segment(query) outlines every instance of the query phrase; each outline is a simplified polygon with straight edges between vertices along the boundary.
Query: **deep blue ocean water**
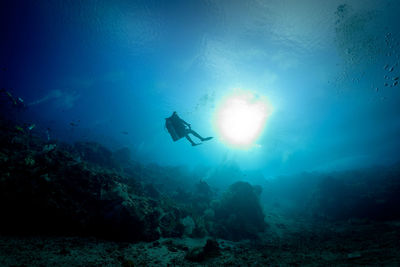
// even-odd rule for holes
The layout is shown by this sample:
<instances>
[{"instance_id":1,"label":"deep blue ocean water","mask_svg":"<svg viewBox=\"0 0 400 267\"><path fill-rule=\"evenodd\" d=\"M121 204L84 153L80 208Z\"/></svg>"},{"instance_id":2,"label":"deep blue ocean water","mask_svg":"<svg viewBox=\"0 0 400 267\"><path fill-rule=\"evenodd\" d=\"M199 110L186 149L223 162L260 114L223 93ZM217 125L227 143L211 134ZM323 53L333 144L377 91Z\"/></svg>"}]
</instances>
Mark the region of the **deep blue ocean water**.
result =
<instances>
[{"instance_id":1,"label":"deep blue ocean water","mask_svg":"<svg viewBox=\"0 0 400 267\"><path fill-rule=\"evenodd\" d=\"M265 178L308 171L332 171L391 164L400 161L400 86L396 83L400 73L399 1L320 1L314 0L288 1L53 1L2 1L0 5L0 87L22 99L27 108L24 112L11 109L5 95L0 96L3 110L19 121L36 125L34 131L43 137L71 142L84 140L100 142L112 149L128 147L136 160L164 165L181 165L190 167L207 166L214 168L226 164L235 164L244 171L261 173ZM237 149L225 143L212 120L223 98L237 88L252 91L267 98L273 109L259 138L248 149ZM200 146L192 147L184 138L174 143L164 127L165 119L175 111L202 135L215 137Z\"/></svg>"}]
</instances>

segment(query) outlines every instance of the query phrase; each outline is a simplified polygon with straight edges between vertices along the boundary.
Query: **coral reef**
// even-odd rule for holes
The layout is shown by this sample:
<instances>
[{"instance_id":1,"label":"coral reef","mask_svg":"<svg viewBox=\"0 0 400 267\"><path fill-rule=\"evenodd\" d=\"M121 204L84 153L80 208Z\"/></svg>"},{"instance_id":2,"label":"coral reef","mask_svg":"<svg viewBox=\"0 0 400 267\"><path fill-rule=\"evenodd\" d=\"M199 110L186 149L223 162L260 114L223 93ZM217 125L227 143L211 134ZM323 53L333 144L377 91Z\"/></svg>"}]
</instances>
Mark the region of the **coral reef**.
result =
<instances>
[{"instance_id":1,"label":"coral reef","mask_svg":"<svg viewBox=\"0 0 400 267\"><path fill-rule=\"evenodd\" d=\"M237 180L219 194L201 174L197 174L182 167L167 167L154 164L145 165L131 160L129 150L125 148L113 151L97 143L87 142L68 144L55 141L48 142L14 124L0 120L0 208L1 212L0 229L0 265L55 265L184 266L209 265L213 266L274 265L300 265L317 263L321 265L397 265L400 261L398 254L399 246L400 165L345 172L337 172L328 174L308 173L266 181L260 186ZM225 176L229 172L222 168L218 172ZM230 171L237 168L227 166ZM210 179L216 179L215 172Z\"/></svg>"},{"instance_id":2,"label":"coral reef","mask_svg":"<svg viewBox=\"0 0 400 267\"><path fill-rule=\"evenodd\" d=\"M253 238L264 229L265 225L259 199L260 189L256 190L250 184L242 182L233 184L224 195L219 197L207 183L202 180L185 188L193 188L186 192L179 187L188 183L188 172L181 169L160 167L156 165L145 166L130 160L130 151L124 148L114 152L95 142L78 142L72 145L58 142L48 142L3 123L0 138L0 166L3 171L0 175L0 206L3 218L0 222L0 233L37 233L68 234L99 237L120 240L137 241L142 240L149 241L164 237L203 237L210 235L235 240L246 238ZM165 179L163 185L159 179Z\"/></svg>"},{"instance_id":3,"label":"coral reef","mask_svg":"<svg viewBox=\"0 0 400 267\"><path fill-rule=\"evenodd\" d=\"M132 177L113 171L112 167L116 166L112 160L112 152L96 143L78 143L73 146L64 144L48 143L3 125L0 140L1 146L0 207L2 211L2 219L0 223L2 233L46 233L92 235L108 238L130 240L152 240L159 239L160 235L176 224L176 218L166 222L161 218L161 214L171 214L173 209L167 202L158 202L153 199L154 193L147 196L142 184Z\"/></svg>"},{"instance_id":4,"label":"coral reef","mask_svg":"<svg viewBox=\"0 0 400 267\"><path fill-rule=\"evenodd\" d=\"M237 240L249 238L256 238L258 233L265 230L266 225L262 208L260 204L259 197L261 192L259 187L254 187L246 182L236 182L230 186L230 187L224 194L219 202L215 206L215 218L218 223L216 227L216 233L219 237L232 240Z\"/></svg>"}]
</instances>

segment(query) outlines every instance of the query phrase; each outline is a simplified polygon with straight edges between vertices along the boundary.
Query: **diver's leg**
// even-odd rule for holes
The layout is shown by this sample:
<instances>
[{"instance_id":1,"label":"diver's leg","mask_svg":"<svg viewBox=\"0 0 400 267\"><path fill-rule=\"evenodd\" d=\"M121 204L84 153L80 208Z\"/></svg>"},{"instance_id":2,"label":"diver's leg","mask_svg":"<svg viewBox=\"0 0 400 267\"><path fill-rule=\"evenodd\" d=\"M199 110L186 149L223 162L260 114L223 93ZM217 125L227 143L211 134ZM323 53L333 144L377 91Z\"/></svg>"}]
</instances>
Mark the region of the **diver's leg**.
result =
<instances>
[{"instance_id":1,"label":"diver's leg","mask_svg":"<svg viewBox=\"0 0 400 267\"><path fill-rule=\"evenodd\" d=\"M188 141L193 145L191 146L195 146L199 144L197 144L192 140L188 134L185 135L185 136Z\"/></svg>"},{"instance_id":2,"label":"diver's leg","mask_svg":"<svg viewBox=\"0 0 400 267\"><path fill-rule=\"evenodd\" d=\"M191 129L187 131L189 132L187 133L191 133L192 134L198 138L202 141L207 141L212 139L212 137L208 137L204 138L202 137L196 132Z\"/></svg>"},{"instance_id":3,"label":"diver's leg","mask_svg":"<svg viewBox=\"0 0 400 267\"><path fill-rule=\"evenodd\" d=\"M198 133L191 129L187 131L189 132L187 133L190 133L194 135L196 137L202 141L205 139L198 134Z\"/></svg>"}]
</instances>

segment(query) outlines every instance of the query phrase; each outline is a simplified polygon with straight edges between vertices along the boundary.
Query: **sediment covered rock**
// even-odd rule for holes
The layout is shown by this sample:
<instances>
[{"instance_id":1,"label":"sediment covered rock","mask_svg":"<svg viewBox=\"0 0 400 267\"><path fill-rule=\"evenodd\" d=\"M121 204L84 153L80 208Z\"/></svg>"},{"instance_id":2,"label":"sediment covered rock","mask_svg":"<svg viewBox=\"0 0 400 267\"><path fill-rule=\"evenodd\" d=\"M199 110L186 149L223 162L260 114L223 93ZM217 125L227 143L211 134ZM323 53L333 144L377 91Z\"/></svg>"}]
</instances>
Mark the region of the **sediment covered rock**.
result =
<instances>
[{"instance_id":1,"label":"sediment covered rock","mask_svg":"<svg viewBox=\"0 0 400 267\"><path fill-rule=\"evenodd\" d=\"M111 152L98 144L92 143L82 143L71 147L65 144L47 143L12 128L3 128L0 137L0 167L2 171L0 175L0 208L1 212L0 229L2 234L17 233L42 233L91 235L115 239L132 240L154 240L160 237L163 229L170 226L172 222L162 222L161 215L169 214L172 209L167 202L159 202L148 196L142 185L133 177L126 176L122 173L111 171L110 166ZM173 217L174 223L179 222L179 218ZM180 232L176 230L174 236L180 236Z\"/></svg>"},{"instance_id":2,"label":"sediment covered rock","mask_svg":"<svg viewBox=\"0 0 400 267\"><path fill-rule=\"evenodd\" d=\"M228 190L224 193L220 201L215 204L215 217L216 221L215 228L215 235L216 235L222 238L233 240L237 240L249 238L255 238L259 232L263 232L266 226L262 209L259 199L260 188L251 186L248 182L236 182L230 186Z\"/></svg>"}]
</instances>

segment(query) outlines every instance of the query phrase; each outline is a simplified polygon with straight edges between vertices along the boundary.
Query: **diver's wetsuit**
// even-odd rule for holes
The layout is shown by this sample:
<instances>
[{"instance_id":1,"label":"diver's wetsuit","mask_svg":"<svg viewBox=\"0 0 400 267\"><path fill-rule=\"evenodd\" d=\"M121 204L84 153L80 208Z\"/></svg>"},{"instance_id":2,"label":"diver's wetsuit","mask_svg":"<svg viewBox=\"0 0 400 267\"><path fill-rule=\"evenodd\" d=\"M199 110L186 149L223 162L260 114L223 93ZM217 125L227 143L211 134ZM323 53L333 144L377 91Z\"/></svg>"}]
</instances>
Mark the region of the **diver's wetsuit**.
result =
<instances>
[{"instance_id":1,"label":"diver's wetsuit","mask_svg":"<svg viewBox=\"0 0 400 267\"><path fill-rule=\"evenodd\" d=\"M198 138L202 141L206 141L211 139L212 137L203 138L203 137L198 134L198 133L191 129L191 125L186 122L178 116L176 112L175 111L171 117L170 117L174 126L176 133L181 136L185 136L188 141L194 146L198 145L200 144L196 144L190 137L189 134L193 134L194 136Z\"/></svg>"}]
</instances>

